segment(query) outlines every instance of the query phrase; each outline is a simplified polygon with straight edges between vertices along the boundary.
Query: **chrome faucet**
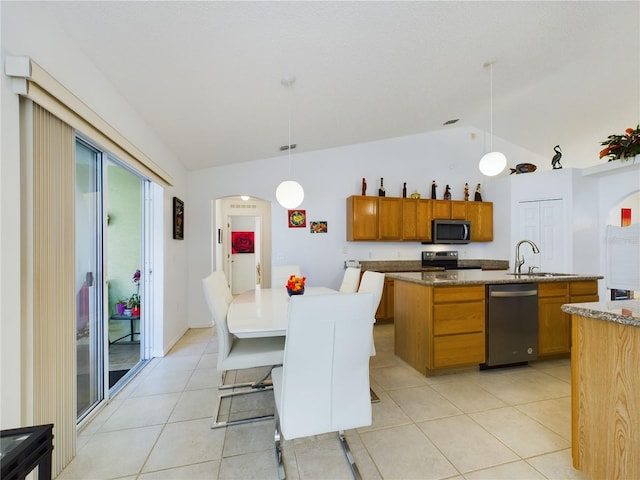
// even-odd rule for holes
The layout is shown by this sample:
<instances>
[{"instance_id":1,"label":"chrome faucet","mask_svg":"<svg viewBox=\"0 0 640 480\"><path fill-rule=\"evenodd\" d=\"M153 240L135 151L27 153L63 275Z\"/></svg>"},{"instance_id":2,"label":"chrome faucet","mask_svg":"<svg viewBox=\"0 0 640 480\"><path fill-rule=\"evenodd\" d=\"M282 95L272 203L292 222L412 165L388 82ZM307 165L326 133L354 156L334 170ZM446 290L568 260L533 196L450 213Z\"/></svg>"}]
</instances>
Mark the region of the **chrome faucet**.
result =
<instances>
[{"instance_id":1,"label":"chrome faucet","mask_svg":"<svg viewBox=\"0 0 640 480\"><path fill-rule=\"evenodd\" d=\"M519 251L521 244L526 243L530 244L533 250L533 253L536 254L540 253L540 251L536 244L530 240L522 240L517 243L515 249L515 255L514 274L520 274L522 265L525 263L524 255L521 260Z\"/></svg>"}]
</instances>

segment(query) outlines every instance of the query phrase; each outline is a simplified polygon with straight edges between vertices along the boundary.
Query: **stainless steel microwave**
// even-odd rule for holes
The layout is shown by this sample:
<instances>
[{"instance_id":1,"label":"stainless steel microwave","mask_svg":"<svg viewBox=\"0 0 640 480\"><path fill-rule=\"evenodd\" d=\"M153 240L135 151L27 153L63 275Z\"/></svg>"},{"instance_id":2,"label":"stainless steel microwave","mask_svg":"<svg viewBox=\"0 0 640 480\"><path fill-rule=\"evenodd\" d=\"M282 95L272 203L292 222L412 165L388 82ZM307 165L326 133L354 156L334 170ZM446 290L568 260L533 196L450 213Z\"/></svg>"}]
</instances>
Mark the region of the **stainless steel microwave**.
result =
<instances>
[{"instance_id":1,"label":"stainless steel microwave","mask_svg":"<svg viewBox=\"0 0 640 480\"><path fill-rule=\"evenodd\" d=\"M471 228L471 222L464 220L449 220L437 219L432 221L432 243L447 244L465 244L470 242Z\"/></svg>"}]
</instances>

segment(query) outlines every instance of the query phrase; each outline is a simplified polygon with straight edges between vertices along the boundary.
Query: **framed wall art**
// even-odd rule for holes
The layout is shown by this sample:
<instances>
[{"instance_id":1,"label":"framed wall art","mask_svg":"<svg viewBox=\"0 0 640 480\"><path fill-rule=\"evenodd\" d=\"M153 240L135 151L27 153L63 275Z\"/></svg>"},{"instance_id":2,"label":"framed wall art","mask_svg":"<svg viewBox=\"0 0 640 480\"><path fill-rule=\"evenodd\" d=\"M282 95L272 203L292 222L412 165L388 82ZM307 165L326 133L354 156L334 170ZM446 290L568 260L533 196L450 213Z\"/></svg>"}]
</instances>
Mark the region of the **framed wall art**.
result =
<instances>
[{"instance_id":1,"label":"framed wall art","mask_svg":"<svg viewBox=\"0 0 640 480\"><path fill-rule=\"evenodd\" d=\"M183 240L184 236L184 202L177 197L173 197L173 238L179 240Z\"/></svg>"},{"instance_id":2,"label":"framed wall art","mask_svg":"<svg viewBox=\"0 0 640 480\"><path fill-rule=\"evenodd\" d=\"M289 228L306 228L306 210L288 210L288 224Z\"/></svg>"},{"instance_id":3,"label":"framed wall art","mask_svg":"<svg viewBox=\"0 0 640 480\"><path fill-rule=\"evenodd\" d=\"M232 232L232 254L255 253L254 238L254 232L250 231L246 231L244 232Z\"/></svg>"},{"instance_id":4,"label":"framed wall art","mask_svg":"<svg viewBox=\"0 0 640 480\"><path fill-rule=\"evenodd\" d=\"M310 233L314 234L317 233L327 233L328 229L328 222L326 221L311 221L310 224Z\"/></svg>"}]
</instances>

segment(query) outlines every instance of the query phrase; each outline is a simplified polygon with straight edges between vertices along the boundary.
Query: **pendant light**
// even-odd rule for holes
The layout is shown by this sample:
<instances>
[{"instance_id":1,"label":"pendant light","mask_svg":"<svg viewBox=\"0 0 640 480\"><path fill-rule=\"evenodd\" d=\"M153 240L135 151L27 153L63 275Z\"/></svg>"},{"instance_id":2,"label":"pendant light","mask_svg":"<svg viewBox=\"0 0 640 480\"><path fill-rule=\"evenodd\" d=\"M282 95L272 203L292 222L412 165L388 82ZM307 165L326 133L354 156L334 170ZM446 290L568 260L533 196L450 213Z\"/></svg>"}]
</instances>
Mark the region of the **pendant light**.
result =
<instances>
[{"instance_id":1,"label":"pendant light","mask_svg":"<svg viewBox=\"0 0 640 480\"><path fill-rule=\"evenodd\" d=\"M479 170L486 176L495 176L502 172L506 166L507 162L505 155L500 152L493 151L493 65L493 61L484 64L484 67L490 67L490 152L485 154L479 161Z\"/></svg>"},{"instance_id":2,"label":"pendant light","mask_svg":"<svg viewBox=\"0 0 640 480\"><path fill-rule=\"evenodd\" d=\"M302 186L297 182L293 180L285 180L280 183L276 190L276 199L281 206L288 209L293 209L298 207L302 202L304 198L304 191ZM289 104L288 129L288 145L280 147L281 150L288 150L288 165L289 163L288 177L291 178L291 150L297 146L291 143L291 100ZM292 87L296 80L295 76L286 77L281 80L282 85L288 88Z\"/></svg>"}]
</instances>

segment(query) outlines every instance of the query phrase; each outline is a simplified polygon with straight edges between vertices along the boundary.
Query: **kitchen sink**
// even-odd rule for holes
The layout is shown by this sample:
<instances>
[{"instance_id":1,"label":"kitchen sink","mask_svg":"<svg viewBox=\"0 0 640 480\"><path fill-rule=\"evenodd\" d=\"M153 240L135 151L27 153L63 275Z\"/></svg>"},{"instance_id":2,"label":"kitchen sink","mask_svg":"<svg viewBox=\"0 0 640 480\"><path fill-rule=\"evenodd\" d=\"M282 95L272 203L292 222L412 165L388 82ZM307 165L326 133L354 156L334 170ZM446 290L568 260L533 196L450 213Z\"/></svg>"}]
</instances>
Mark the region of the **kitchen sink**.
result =
<instances>
[{"instance_id":1,"label":"kitchen sink","mask_svg":"<svg viewBox=\"0 0 640 480\"><path fill-rule=\"evenodd\" d=\"M525 277L565 277L580 276L577 274L558 273L554 272L533 272L529 273L508 273L508 275L520 276Z\"/></svg>"}]
</instances>

